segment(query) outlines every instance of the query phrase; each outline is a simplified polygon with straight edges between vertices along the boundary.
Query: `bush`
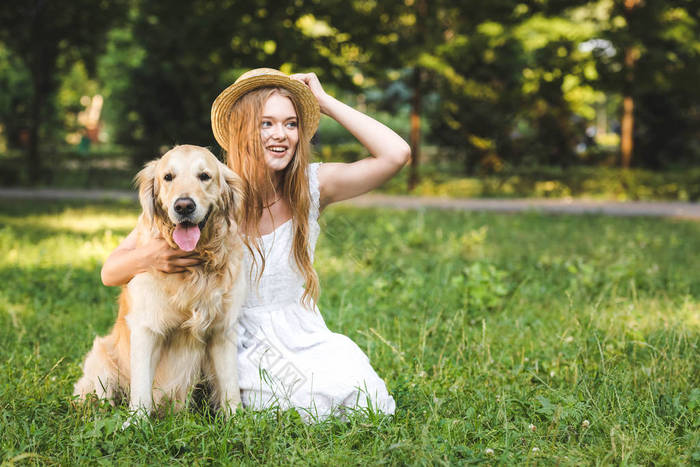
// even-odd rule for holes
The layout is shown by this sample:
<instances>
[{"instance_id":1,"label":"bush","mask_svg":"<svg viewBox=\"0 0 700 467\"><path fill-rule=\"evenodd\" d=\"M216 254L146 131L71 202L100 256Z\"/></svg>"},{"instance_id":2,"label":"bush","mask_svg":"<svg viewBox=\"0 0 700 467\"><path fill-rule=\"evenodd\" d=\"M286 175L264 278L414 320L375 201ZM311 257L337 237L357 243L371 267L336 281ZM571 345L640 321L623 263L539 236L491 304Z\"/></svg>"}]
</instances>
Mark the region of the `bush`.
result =
<instances>
[{"instance_id":1,"label":"bush","mask_svg":"<svg viewBox=\"0 0 700 467\"><path fill-rule=\"evenodd\" d=\"M460 198L472 197L476 198L505 197L565 198L569 197L620 200L659 200L692 201L700 200L700 169L664 171L658 172L642 169L624 170L615 168L593 167L576 167L565 169L554 167L536 167L525 169L510 169L499 173L482 176L451 176L445 171L436 171L434 167L427 167L421 170L421 181L412 193L423 196L438 196ZM407 171L393 180L385 187L385 191L398 194L405 192Z\"/></svg>"},{"instance_id":2,"label":"bush","mask_svg":"<svg viewBox=\"0 0 700 467\"><path fill-rule=\"evenodd\" d=\"M74 147L67 147L47 148L44 152L40 177L39 185L64 188L92 188L115 189L130 189L132 185L132 180L138 169L132 166L130 156L122 147L111 145L101 145L93 147L88 153L81 153ZM29 184L29 179L23 154L17 151L4 154L0 154L0 185L5 186L25 186Z\"/></svg>"}]
</instances>

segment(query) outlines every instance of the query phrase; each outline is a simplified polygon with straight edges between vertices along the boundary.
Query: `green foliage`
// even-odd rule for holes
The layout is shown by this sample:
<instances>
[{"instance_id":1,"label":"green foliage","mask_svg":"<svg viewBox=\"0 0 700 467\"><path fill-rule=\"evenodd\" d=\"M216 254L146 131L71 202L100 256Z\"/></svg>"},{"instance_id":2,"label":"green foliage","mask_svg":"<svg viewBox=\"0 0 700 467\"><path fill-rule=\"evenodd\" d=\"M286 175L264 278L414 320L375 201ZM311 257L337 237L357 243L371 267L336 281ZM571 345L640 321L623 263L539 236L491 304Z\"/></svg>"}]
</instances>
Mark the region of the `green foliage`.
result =
<instances>
[{"instance_id":1,"label":"green foliage","mask_svg":"<svg viewBox=\"0 0 700 467\"><path fill-rule=\"evenodd\" d=\"M86 154L79 152L75 147L64 144L55 148L52 157L52 168L46 172L40 186L63 188L117 189L128 190L133 187L132 180L137 170L133 168L125 154L125 147L106 144L97 145ZM0 156L0 185L5 187L22 186L27 186L31 184L21 153L15 152L7 152L4 157Z\"/></svg>"},{"instance_id":2,"label":"green foliage","mask_svg":"<svg viewBox=\"0 0 700 467\"><path fill-rule=\"evenodd\" d=\"M504 302L504 298L508 295L508 286L505 280L507 273L497 269L491 264L483 264L479 262L474 262L463 269L462 273L452 277L449 286L465 291L462 298L462 306L468 310L477 311L486 311L500 308Z\"/></svg>"},{"instance_id":3,"label":"green foliage","mask_svg":"<svg viewBox=\"0 0 700 467\"><path fill-rule=\"evenodd\" d=\"M125 16L127 0L100 2L77 0L62 4L37 0L25 2L8 2L0 10L0 50L5 49L11 53L13 65L24 73L25 86L9 90L15 104L8 107L0 107L0 122L14 131L8 138L8 142L18 148L25 150L27 167L33 181L38 181L41 171L40 142L45 139L44 143L55 142L56 124L55 94L60 84L63 74L69 73L73 64L81 60L90 72L94 70L96 60L103 47L103 39L109 30ZM20 122L21 127L12 122L15 118Z\"/></svg>"},{"instance_id":4,"label":"green foliage","mask_svg":"<svg viewBox=\"0 0 700 467\"><path fill-rule=\"evenodd\" d=\"M119 430L127 415L124 406L72 405L72 386L80 374L79 365L95 334L107 332L115 317L117 290L100 285L99 268L104 258L132 228L139 212L134 204L72 204L24 202L0 206L0 281L0 346L4 351L0 370L0 456L5 462L154 464L195 463L272 463L367 464L505 463L586 464L690 464L699 458L700 381L697 355L700 333L700 292L696 258L700 245L700 224L691 222L588 216L584 217L368 210L333 207L325 213L315 262L322 282L321 310L329 327L352 338L364 350L398 402L395 417L353 415L350 420L305 425L293 411L256 413L243 409L229 423L199 405Z\"/></svg>"},{"instance_id":5,"label":"green foliage","mask_svg":"<svg viewBox=\"0 0 700 467\"><path fill-rule=\"evenodd\" d=\"M599 0L501 0L479 1L413 0L391 2L323 0L224 2L209 0L158 2L124 0L108 2L79 1L64 5L35 0L9 3L0 12L0 154L25 153L26 171L36 183L42 159L51 160L68 131L74 132L81 93L104 95L103 127L111 144L125 145L138 165L175 143L192 143L215 147L209 120L210 105L217 94L245 70L260 66L280 67L285 72L316 71L327 89L365 112L391 114L382 119L408 139L411 114L423 116L422 133L461 173L470 174L509 167L560 166L610 164L615 155L623 94L635 98L635 165L651 169L693 167L700 159L700 92L695 82L700 72L700 29L694 0L644 0L628 12L623 1ZM348 143L347 133L324 117L321 127L321 145ZM342 160L355 160L363 151L344 145ZM625 65L626 52L633 51L633 66ZM585 132L595 127L599 134L596 142ZM324 160L330 158L326 147L319 148Z\"/></svg>"},{"instance_id":6,"label":"green foliage","mask_svg":"<svg viewBox=\"0 0 700 467\"><path fill-rule=\"evenodd\" d=\"M634 134L635 154L635 163L645 167L658 168L676 164L696 165L700 159L700 146L697 139L700 134L700 92L696 83L697 77L700 73L700 21L697 14L698 3L681 0L644 0L629 11L625 6L627 2L603 2L606 13L601 23L602 36L610 41L614 50L597 49L596 64L600 77L598 87L606 92L630 95L635 101L635 130ZM625 56L632 59L633 64L626 64Z\"/></svg>"},{"instance_id":7,"label":"green foliage","mask_svg":"<svg viewBox=\"0 0 700 467\"><path fill-rule=\"evenodd\" d=\"M27 116L27 109L31 94L31 79L29 71L19 58L0 42L0 153L6 153L9 147L17 147L20 143L20 130L28 127Z\"/></svg>"},{"instance_id":8,"label":"green foliage","mask_svg":"<svg viewBox=\"0 0 700 467\"><path fill-rule=\"evenodd\" d=\"M296 27L297 20L305 14L308 6L291 1L273 5L257 2L212 2L208 0L156 2L140 2L138 8L133 10L128 28L112 35L112 42L101 64L105 81L118 69L121 76L110 88L111 99L119 103L111 111L120 116L120 124L115 125L116 140L130 147L137 162L151 159L161 153L161 148L183 143L211 146L215 144L210 125L210 107L216 96L246 69L265 66L285 69L288 73L301 68L322 67L329 73L336 69L326 58L308 52L313 40Z\"/></svg>"},{"instance_id":9,"label":"green foliage","mask_svg":"<svg viewBox=\"0 0 700 467\"><path fill-rule=\"evenodd\" d=\"M119 141L123 144L128 144L137 141L143 141L146 136L145 131L141 123L142 118L138 107L134 107L130 89L133 85L130 79L131 74L137 71L146 57L146 53L142 46L134 40L130 26L112 29L107 37L104 54L100 57L97 67L97 75L102 84L101 90L104 97L103 118L111 142Z\"/></svg>"},{"instance_id":10,"label":"green foliage","mask_svg":"<svg viewBox=\"0 0 700 467\"><path fill-rule=\"evenodd\" d=\"M440 59L450 75L439 83L440 107L433 117L432 136L440 144L454 148L452 160L462 161L463 172L473 172L476 168L498 169L506 162L522 166L541 164L567 166L579 160L576 149L583 137L586 121L593 120L595 112L592 106L603 97L589 85L588 71L593 64L592 54L579 51L578 44L595 36L596 22L581 18L577 6L586 2L572 2L563 10L554 2L538 5L517 5L509 17L486 17L474 24L469 21L455 25L455 38L440 49Z\"/></svg>"}]
</instances>

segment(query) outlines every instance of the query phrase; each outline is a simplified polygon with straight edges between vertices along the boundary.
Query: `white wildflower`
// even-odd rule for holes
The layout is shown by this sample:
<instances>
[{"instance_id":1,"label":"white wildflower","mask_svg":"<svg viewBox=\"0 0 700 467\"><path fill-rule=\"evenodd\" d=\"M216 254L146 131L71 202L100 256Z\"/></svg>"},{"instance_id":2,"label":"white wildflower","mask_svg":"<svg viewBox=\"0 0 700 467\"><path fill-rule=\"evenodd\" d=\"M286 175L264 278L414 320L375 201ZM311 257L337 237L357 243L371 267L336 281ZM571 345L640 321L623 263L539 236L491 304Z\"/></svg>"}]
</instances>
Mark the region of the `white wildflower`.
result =
<instances>
[{"instance_id":1,"label":"white wildflower","mask_svg":"<svg viewBox=\"0 0 700 467\"><path fill-rule=\"evenodd\" d=\"M486 448L484 452L486 455L490 456L494 455L494 450L490 448Z\"/></svg>"},{"instance_id":2,"label":"white wildflower","mask_svg":"<svg viewBox=\"0 0 700 467\"><path fill-rule=\"evenodd\" d=\"M590 424L589 420L585 419L582 423L581 425L584 429L589 427L590 425Z\"/></svg>"},{"instance_id":3,"label":"white wildflower","mask_svg":"<svg viewBox=\"0 0 700 467\"><path fill-rule=\"evenodd\" d=\"M539 452L539 448L537 447L533 447L532 450L533 453L535 453Z\"/></svg>"}]
</instances>

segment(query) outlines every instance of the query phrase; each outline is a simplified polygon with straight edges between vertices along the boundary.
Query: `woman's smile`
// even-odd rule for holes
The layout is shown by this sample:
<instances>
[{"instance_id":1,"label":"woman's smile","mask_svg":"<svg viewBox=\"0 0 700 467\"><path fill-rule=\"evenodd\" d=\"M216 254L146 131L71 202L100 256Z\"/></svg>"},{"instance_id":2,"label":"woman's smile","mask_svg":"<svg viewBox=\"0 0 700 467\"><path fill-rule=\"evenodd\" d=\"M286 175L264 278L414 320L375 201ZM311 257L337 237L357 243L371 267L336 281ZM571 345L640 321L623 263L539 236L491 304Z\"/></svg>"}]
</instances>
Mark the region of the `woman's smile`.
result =
<instances>
[{"instance_id":1,"label":"woman's smile","mask_svg":"<svg viewBox=\"0 0 700 467\"><path fill-rule=\"evenodd\" d=\"M288 147L287 146L277 145L272 145L265 148L271 153L272 157L282 157L287 154L286 153L288 149Z\"/></svg>"}]
</instances>

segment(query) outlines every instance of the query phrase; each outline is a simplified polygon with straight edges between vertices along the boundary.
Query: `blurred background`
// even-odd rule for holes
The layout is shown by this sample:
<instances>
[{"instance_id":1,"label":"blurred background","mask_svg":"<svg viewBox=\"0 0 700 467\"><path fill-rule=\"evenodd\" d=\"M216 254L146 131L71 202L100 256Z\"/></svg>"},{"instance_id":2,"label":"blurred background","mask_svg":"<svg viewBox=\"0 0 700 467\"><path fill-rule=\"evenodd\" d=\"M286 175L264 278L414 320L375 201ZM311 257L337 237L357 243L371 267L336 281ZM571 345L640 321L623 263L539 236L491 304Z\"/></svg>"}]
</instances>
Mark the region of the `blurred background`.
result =
<instances>
[{"instance_id":1,"label":"blurred background","mask_svg":"<svg viewBox=\"0 0 700 467\"><path fill-rule=\"evenodd\" d=\"M210 106L216 95L247 69L266 66L289 72L314 71L331 94L399 131L413 147L412 165L383 189L388 192L459 197L571 197L700 200L700 0L399 0L388 1L366 0L171 0L167 2L140 0L9 0L0 5L0 186L48 186L82 188L128 188L138 167L178 142L207 146L222 154L210 131ZM351 161L368 155L351 135L329 118L323 118L314 150L318 159Z\"/></svg>"}]
</instances>

